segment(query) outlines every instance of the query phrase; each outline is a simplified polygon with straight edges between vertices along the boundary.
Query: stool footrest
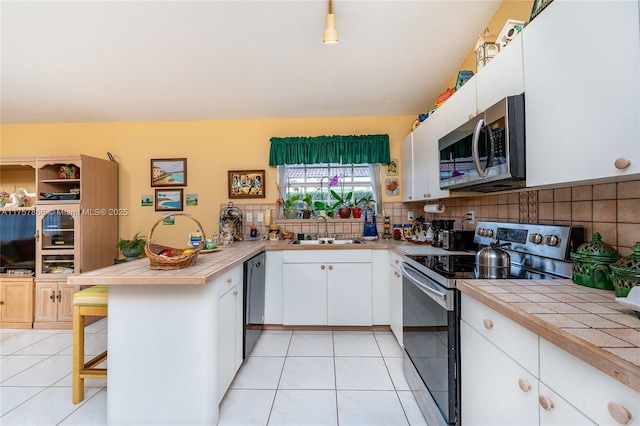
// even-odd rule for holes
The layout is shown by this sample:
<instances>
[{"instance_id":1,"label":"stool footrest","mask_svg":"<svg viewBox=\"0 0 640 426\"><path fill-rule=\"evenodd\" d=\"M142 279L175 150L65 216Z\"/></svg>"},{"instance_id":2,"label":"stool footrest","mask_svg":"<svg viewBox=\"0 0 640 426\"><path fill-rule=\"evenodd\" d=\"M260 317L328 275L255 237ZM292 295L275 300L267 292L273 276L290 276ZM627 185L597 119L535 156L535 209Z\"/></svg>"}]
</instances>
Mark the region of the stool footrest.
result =
<instances>
[{"instance_id":1,"label":"stool footrest","mask_svg":"<svg viewBox=\"0 0 640 426\"><path fill-rule=\"evenodd\" d=\"M107 359L107 351L104 351L104 352L99 355L98 355L90 360L84 364L83 368L85 369L89 369L94 368L94 366L99 364Z\"/></svg>"},{"instance_id":2,"label":"stool footrest","mask_svg":"<svg viewBox=\"0 0 640 426\"><path fill-rule=\"evenodd\" d=\"M105 368L98 368L94 369L84 369L80 370L80 372L78 376L83 379L106 379L107 377L107 369Z\"/></svg>"}]
</instances>

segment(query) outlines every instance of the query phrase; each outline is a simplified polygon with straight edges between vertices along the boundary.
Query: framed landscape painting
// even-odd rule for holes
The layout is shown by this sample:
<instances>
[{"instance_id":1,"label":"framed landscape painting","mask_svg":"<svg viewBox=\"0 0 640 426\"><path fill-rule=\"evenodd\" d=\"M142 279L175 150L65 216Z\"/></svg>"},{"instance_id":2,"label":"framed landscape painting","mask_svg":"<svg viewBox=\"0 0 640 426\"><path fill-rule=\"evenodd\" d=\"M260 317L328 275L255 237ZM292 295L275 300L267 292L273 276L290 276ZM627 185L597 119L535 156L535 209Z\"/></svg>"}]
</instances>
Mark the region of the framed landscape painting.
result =
<instances>
[{"instance_id":1,"label":"framed landscape painting","mask_svg":"<svg viewBox=\"0 0 640 426\"><path fill-rule=\"evenodd\" d=\"M155 211L183 211L183 189L155 189Z\"/></svg>"},{"instance_id":2,"label":"framed landscape painting","mask_svg":"<svg viewBox=\"0 0 640 426\"><path fill-rule=\"evenodd\" d=\"M187 158L175 158L173 159L151 159L151 187L157 187L187 186Z\"/></svg>"}]
</instances>

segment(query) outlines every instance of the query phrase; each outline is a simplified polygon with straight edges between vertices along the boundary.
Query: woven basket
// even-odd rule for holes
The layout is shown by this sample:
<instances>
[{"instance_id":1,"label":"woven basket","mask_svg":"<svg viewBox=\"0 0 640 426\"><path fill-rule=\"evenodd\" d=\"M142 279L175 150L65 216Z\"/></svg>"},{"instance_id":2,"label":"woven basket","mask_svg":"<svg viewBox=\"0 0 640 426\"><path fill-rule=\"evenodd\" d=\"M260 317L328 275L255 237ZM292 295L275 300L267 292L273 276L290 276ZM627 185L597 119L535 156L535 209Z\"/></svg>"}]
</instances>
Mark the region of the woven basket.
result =
<instances>
[{"instance_id":1,"label":"woven basket","mask_svg":"<svg viewBox=\"0 0 640 426\"><path fill-rule=\"evenodd\" d=\"M198 255L204 246L205 238L203 237L199 245L190 252L184 253L185 249L179 249L151 243L152 236L155 229L168 216L163 216L154 224L149 233L144 249L146 255L150 261L150 268L157 270L174 270L188 267L195 263ZM198 226L198 228L205 236L203 228L200 222L188 214L182 213L174 213L169 216L185 216L193 220ZM175 253L173 257L160 256L159 253L164 249L171 249Z\"/></svg>"}]
</instances>

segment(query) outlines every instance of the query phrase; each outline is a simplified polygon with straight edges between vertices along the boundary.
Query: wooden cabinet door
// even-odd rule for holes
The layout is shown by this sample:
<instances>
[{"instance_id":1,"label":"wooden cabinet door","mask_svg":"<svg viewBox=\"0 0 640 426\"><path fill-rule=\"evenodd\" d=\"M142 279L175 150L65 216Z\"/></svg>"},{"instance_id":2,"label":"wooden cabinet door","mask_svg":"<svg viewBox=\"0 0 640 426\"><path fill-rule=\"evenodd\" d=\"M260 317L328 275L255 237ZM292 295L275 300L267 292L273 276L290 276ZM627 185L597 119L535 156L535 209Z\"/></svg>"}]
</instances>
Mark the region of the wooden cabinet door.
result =
<instances>
[{"instance_id":1,"label":"wooden cabinet door","mask_svg":"<svg viewBox=\"0 0 640 426\"><path fill-rule=\"evenodd\" d=\"M283 325L327 325L327 265L323 263L297 263L297 264L283 264Z\"/></svg>"},{"instance_id":2,"label":"wooden cabinet door","mask_svg":"<svg viewBox=\"0 0 640 426\"><path fill-rule=\"evenodd\" d=\"M640 36L637 1L554 1L522 31L523 45L526 130L526 174L527 186L548 185L614 177L635 177L640 171L640 127L637 122L640 115L640 80L638 72L640 68ZM615 164L619 158L627 158L632 161L627 168L618 169ZM570 30L565 30L570 21Z\"/></svg>"},{"instance_id":3,"label":"wooden cabinet door","mask_svg":"<svg viewBox=\"0 0 640 426\"><path fill-rule=\"evenodd\" d=\"M58 304L58 316L57 320L60 322L71 322L73 319L73 294L81 290L79 286L66 284L66 282L59 282L58 285L56 297L56 300Z\"/></svg>"},{"instance_id":4,"label":"wooden cabinet door","mask_svg":"<svg viewBox=\"0 0 640 426\"><path fill-rule=\"evenodd\" d=\"M33 280L30 278L23 280L13 280L0 282L0 325L7 325L19 323L31 324L33 320Z\"/></svg>"},{"instance_id":5,"label":"wooden cabinet door","mask_svg":"<svg viewBox=\"0 0 640 426\"><path fill-rule=\"evenodd\" d=\"M57 282L36 281L35 288L35 301L34 318L35 322L56 322L58 317L58 303L56 298L57 294Z\"/></svg>"},{"instance_id":6,"label":"wooden cabinet door","mask_svg":"<svg viewBox=\"0 0 640 426\"><path fill-rule=\"evenodd\" d=\"M371 263L328 263L327 268L327 287L328 325L359 326L372 326L372 302L371 269Z\"/></svg>"},{"instance_id":7,"label":"wooden cabinet door","mask_svg":"<svg viewBox=\"0 0 640 426\"><path fill-rule=\"evenodd\" d=\"M522 425L538 425L539 421L538 404L538 379L499 349L464 321L460 321L461 339L461 417L464 425L507 425L511 426Z\"/></svg>"}]
</instances>

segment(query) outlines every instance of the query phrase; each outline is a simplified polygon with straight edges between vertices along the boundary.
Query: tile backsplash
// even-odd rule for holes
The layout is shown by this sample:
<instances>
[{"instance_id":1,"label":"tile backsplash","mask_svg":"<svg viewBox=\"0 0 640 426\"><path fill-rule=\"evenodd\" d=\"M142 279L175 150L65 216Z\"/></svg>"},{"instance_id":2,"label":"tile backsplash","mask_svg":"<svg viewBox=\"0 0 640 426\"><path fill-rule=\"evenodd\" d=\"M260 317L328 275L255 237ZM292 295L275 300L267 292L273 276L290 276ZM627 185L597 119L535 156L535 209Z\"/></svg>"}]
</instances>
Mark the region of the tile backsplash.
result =
<instances>
[{"instance_id":1,"label":"tile backsplash","mask_svg":"<svg viewBox=\"0 0 640 426\"><path fill-rule=\"evenodd\" d=\"M599 232L605 242L617 249L620 255L627 255L631 253L631 248L640 238L640 180L624 182L576 186L552 189L530 190L497 195L485 194L469 197L451 198L442 200L445 210L443 214L425 214L423 210L425 202L404 203L400 202L383 202L384 215L390 216L391 224L409 224L408 216L411 211L414 217L424 216L427 221L438 219L454 219L456 228L461 228L463 216L470 211L475 212L475 221L497 221L554 224L581 226L585 227L585 239L590 240L593 232ZM277 204L238 205L244 214L243 235L249 235L249 225L245 219L250 212L261 236L268 232L268 222L257 223L257 214L269 211L273 214L277 211ZM294 234L324 232L324 223L311 220L289 220L275 219L281 230L291 230ZM363 219L328 219L328 234L361 235L363 228ZM383 234L383 216L376 218L379 236ZM473 229L476 225L464 220L464 229Z\"/></svg>"}]
</instances>

